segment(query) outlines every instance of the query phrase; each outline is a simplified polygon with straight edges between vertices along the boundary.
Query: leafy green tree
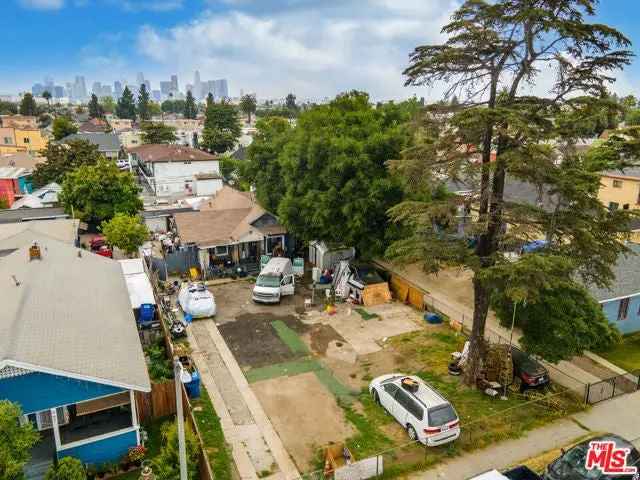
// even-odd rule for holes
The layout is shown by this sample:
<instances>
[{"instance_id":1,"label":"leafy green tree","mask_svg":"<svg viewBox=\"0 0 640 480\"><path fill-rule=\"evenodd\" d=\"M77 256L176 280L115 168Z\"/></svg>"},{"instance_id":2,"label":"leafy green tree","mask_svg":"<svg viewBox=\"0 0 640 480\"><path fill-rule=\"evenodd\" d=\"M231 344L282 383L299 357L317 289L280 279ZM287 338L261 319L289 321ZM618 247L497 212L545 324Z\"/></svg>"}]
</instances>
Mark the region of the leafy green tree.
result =
<instances>
[{"instance_id":1,"label":"leafy green tree","mask_svg":"<svg viewBox=\"0 0 640 480\"><path fill-rule=\"evenodd\" d=\"M625 121L628 126L639 126L640 124L640 108L633 108L628 111L625 118Z\"/></svg>"},{"instance_id":2,"label":"leafy green tree","mask_svg":"<svg viewBox=\"0 0 640 480\"><path fill-rule=\"evenodd\" d=\"M87 474L84 465L79 459L71 457L64 457L55 464L50 467L45 476L45 480L87 480Z\"/></svg>"},{"instance_id":3,"label":"leafy green tree","mask_svg":"<svg viewBox=\"0 0 640 480\"><path fill-rule=\"evenodd\" d=\"M141 120L145 121L150 119L151 115L149 107L150 99L149 92L147 91L146 84L141 84L139 91L137 107L137 113Z\"/></svg>"},{"instance_id":4,"label":"leafy green tree","mask_svg":"<svg viewBox=\"0 0 640 480\"><path fill-rule=\"evenodd\" d=\"M596 0L564 0L537 2L534 9L528 1L495 0L466 0L443 29L447 39L443 44L418 46L410 56L410 66L404 71L409 86L446 84L446 97L457 94L462 105L451 107L437 105L429 108L416 126L417 146L406 150L400 162L391 163L414 191L433 191L444 176L473 178L477 184L475 211L465 226L466 235L473 237L475 248L468 248L469 239L455 231L460 227L456 213L461 201L453 196L441 201L405 201L392 210L392 217L414 231L388 252L395 258L422 262L428 271L436 271L446 265L463 265L473 270L474 312L468 366L464 372L467 384L474 384L486 354L484 333L494 277L504 269L519 269L519 261L508 262L501 253L510 246L531 238L547 237L552 261L569 260L573 274L601 286L612 281L611 266L626 248L623 242L630 214L626 212L609 212L598 200L600 166L616 170L620 164L595 165L572 148L580 134L570 127L599 113L611 73L630 62L629 39L611 27L588 21L596 12ZM549 196L548 206L505 198L505 184L517 180L536 187L542 198ZM548 94L538 97L528 88L544 70L558 73ZM573 110L573 122L554 123L557 112ZM530 290L536 287L514 276L525 300ZM564 270L558 270L558 280L567 280Z\"/></svg>"},{"instance_id":5,"label":"leafy green tree","mask_svg":"<svg viewBox=\"0 0 640 480\"><path fill-rule=\"evenodd\" d=\"M286 96L285 101L285 105L288 110L292 111L296 111L298 110L298 106L296 103L296 96L292 93L290 93Z\"/></svg>"},{"instance_id":6,"label":"leafy green tree","mask_svg":"<svg viewBox=\"0 0 640 480\"><path fill-rule=\"evenodd\" d=\"M20 103L19 110L20 115L32 116L36 116L38 112L36 101L31 93L25 93Z\"/></svg>"},{"instance_id":7,"label":"leafy green tree","mask_svg":"<svg viewBox=\"0 0 640 480\"><path fill-rule=\"evenodd\" d=\"M100 97L100 106L103 112L108 113L114 113L116 110L116 103L112 97L110 96Z\"/></svg>"},{"instance_id":8,"label":"leafy green tree","mask_svg":"<svg viewBox=\"0 0 640 480\"><path fill-rule=\"evenodd\" d=\"M247 167L239 173L240 179L256 187L256 196L260 204L269 211L276 212L283 197L286 189L284 176L279 158L285 147L291 139L294 130L286 119L278 117L272 117L259 120L256 125L257 133L247 151Z\"/></svg>"},{"instance_id":9,"label":"leafy green tree","mask_svg":"<svg viewBox=\"0 0 640 480\"><path fill-rule=\"evenodd\" d=\"M234 106L227 102L221 102L208 105L205 112L205 120L202 138L200 142L201 147L213 153L223 153L230 150L234 147L241 135L241 127L237 110Z\"/></svg>"},{"instance_id":10,"label":"leafy green tree","mask_svg":"<svg viewBox=\"0 0 640 480\"><path fill-rule=\"evenodd\" d=\"M88 105L89 115L90 118L104 118L104 111L100 103L96 94L92 94Z\"/></svg>"},{"instance_id":11,"label":"leafy green tree","mask_svg":"<svg viewBox=\"0 0 640 480\"><path fill-rule=\"evenodd\" d=\"M206 100L205 109L211 106L215 103L213 94L210 92L209 92L206 98Z\"/></svg>"},{"instance_id":12,"label":"leafy green tree","mask_svg":"<svg viewBox=\"0 0 640 480\"><path fill-rule=\"evenodd\" d=\"M135 216L118 213L108 221L103 221L101 225L101 229L106 238L108 243L124 251L129 255L135 254L149 236L149 231L139 216Z\"/></svg>"},{"instance_id":13,"label":"leafy green tree","mask_svg":"<svg viewBox=\"0 0 640 480\"><path fill-rule=\"evenodd\" d=\"M130 119L135 121L136 117L136 107L133 95L129 88L125 87L123 91L122 95L118 100L116 108L116 114L119 118L124 119Z\"/></svg>"},{"instance_id":14,"label":"leafy green tree","mask_svg":"<svg viewBox=\"0 0 640 480\"><path fill-rule=\"evenodd\" d=\"M38 433L30 422L20 425L19 419L22 415L22 411L18 405L7 400L0 400L0 480L19 480L23 478L23 468L29 460L31 456L30 452L32 448L38 441L40 437Z\"/></svg>"},{"instance_id":15,"label":"leafy green tree","mask_svg":"<svg viewBox=\"0 0 640 480\"><path fill-rule=\"evenodd\" d=\"M38 127L38 128L43 129L48 127L52 122L52 118L50 114L48 113L43 113L38 116L38 121L37 119Z\"/></svg>"},{"instance_id":16,"label":"leafy green tree","mask_svg":"<svg viewBox=\"0 0 640 480\"><path fill-rule=\"evenodd\" d=\"M256 112L257 106L257 102L255 94L246 94L241 98L240 103L240 108L243 113L248 116L248 123L251 123L251 118L252 114Z\"/></svg>"},{"instance_id":17,"label":"leafy green tree","mask_svg":"<svg viewBox=\"0 0 640 480\"><path fill-rule=\"evenodd\" d=\"M178 438L176 421L171 423L166 423L162 428L162 436L163 446L158 456L153 461L153 468L155 476L159 480L174 480L179 478ZM188 424L185 424L185 436L188 478L191 480L198 480L198 462L199 452L197 439Z\"/></svg>"},{"instance_id":18,"label":"leafy green tree","mask_svg":"<svg viewBox=\"0 0 640 480\"><path fill-rule=\"evenodd\" d=\"M152 122L148 121L141 124L142 138L143 143L148 144L167 144L174 143L177 139L175 132L175 128L160 122Z\"/></svg>"},{"instance_id":19,"label":"leafy green tree","mask_svg":"<svg viewBox=\"0 0 640 480\"><path fill-rule=\"evenodd\" d=\"M14 115L18 113L18 105L15 103L9 101L1 100L0 101L0 114L5 115Z\"/></svg>"},{"instance_id":20,"label":"leafy green tree","mask_svg":"<svg viewBox=\"0 0 640 480\"><path fill-rule=\"evenodd\" d=\"M78 132L78 128L75 124L69 117L65 116L58 116L53 122L52 132L55 140L57 141L62 139L69 135L74 134Z\"/></svg>"},{"instance_id":21,"label":"leafy green tree","mask_svg":"<svg viewBox=\"0 0 640 480\"><path fill-rule=\"evenodd\" d=\"M160 104L156 103L158 102L151 101L149 103L149 110L151 117L162 114L162 110Z\"/></svg>"},{"instance_id":22,"label":"leafy green tree","mask_svg":"<svg viewBox=\"0 0 640 480\"><path fill-rule=\"evenodd\" d=\"M130 215L136 215L143 207L142 201L139 197L139 189L133 176L130 172L121 172L114 162L106 159L100 159L96 165L82 165L66 175L64 180L59 198L67 213L73 213L75 217L94 224L99 224L105 220L109 220L119 213Z\"/></svg>"},{"instance_id":23,"label":"leafy green tree","mask_svg":"<svg viewBox=\"0 0 640 480\"><path fill-rule=\"evenodd\" d=\"M388 222L386 210L402 199L401 183L386 170L386 160L399 157L402 150L409 145L410 137L405 126L417 109L414 101L400 104L388 103L376 108L369 103L369 95L355 91L339 96L329 104L312 108L300 115L296 128L289 135L283 119L276 120L268 125L273 131L267 131L265 139L273 138L275 142L264 145L259 133L256 147L251 150L250 158L265 165L265 178L258 174L256 180L259 195L262 199L266 194L275 203L278 193L265 193L267 181L282 183L276 177L281 176L284 182L284 196L278 203L277 212L282 223L301 240L308 241L316 239L355 246L361 256L367 257L381 252L386 244ZM279 167L272 164L270 147L278 148L280 143L285 143L278 157Z\"/></svg>"},{"instance_id":24,"label":"leafy green tree","mask_svg":"<svg viewBox=\"0 0 640 480\"><path fill-rule=\"evenodd\" d=\"M165 100L161 105L162 112L169 113L182 113L185 111L185 107L186 101L184 100Z\"/></svg>"},{"instance_id":25,"label":"leafy green tree","mask_svg":"<svg viewBox=\"0 0 640 480\"><path fill-rule=\"evenodd\" d=\"M191 91L188 91L186 97L184 112L184 118L191 119L195 119L197 116L198 109L196 104L195 99Z\"/></svg>"},{"instance_id":26,"label":"leafy green tree","mask_svg":"<svg viewBox=\"0 0 640 480\"><path fill-rule=\"evenodd\" d=\"M61 183L67 173L83 165L95 165L99 159L104 158L98 150L98 146L84 140L72 140L63 145L51 142L47 146L41 155L47 160L37 164L32 177L35 186L40 187L52 182L56 182Z\"/></svg>"}]
</instances>

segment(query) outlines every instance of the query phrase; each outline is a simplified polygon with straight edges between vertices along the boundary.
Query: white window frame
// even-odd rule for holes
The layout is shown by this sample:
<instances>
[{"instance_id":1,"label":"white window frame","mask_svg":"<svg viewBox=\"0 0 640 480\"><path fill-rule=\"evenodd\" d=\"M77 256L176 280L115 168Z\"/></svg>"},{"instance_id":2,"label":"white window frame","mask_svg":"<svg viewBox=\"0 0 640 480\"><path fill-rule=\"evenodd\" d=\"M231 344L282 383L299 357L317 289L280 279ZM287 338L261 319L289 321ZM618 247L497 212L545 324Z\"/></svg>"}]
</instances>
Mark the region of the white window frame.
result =
<instances>
[{"instance_id":1,"label":"white window frame","mask_svg":"<svg viewBox=\"0 0 640 480\"><path fill-rule=\"evenodd\" d=\"M214 252L214 255L219 256L228 256L229 254L229 247L228 245L225 245L221 246L216 246L213 248ZM220 249L224 249L224 253L220 253L219 250Z\"/></svg>"}]
</instances>

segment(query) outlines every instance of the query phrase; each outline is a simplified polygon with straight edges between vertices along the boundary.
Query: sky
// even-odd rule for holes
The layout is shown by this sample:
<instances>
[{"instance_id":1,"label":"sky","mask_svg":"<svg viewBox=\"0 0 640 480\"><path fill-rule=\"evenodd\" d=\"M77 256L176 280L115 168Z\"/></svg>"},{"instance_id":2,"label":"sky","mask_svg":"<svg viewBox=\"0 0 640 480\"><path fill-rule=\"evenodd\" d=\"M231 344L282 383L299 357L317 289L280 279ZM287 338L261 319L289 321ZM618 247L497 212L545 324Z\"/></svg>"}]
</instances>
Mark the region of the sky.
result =
<instances>
[{"instance_id":1,"label":"sky","mask_svg":"<svg viewBox=\"0 0 640 480\"><path fill-rule=\"evenodd\" d=\"M172 74L178 74L181 88L193 81L194 70L199 70L203 80L227 78L232 97L241 91L257 93L259 98L281 98L291 91L300 98L319 99L353 89L368 91L375 100L406 98L415 94L429 99L440 98L438 89L404 87L402 73L414 46L442 41L441 28L461 0L3 0L0 21L0 43L3 52L0 70L0 94L19 93L50 76L61 85L79 75L86 76L88 89L95 80L105 83L125 79L133 83L138 72L143 72L155 89ZM634 41L634 51L640 54L640 24L633 21L640 17L640 0L602 0L596 21L615 26ZM613 90L621 94L640 93L640 63L639 59L618 76Z\"/></svg>"}]
</instances>

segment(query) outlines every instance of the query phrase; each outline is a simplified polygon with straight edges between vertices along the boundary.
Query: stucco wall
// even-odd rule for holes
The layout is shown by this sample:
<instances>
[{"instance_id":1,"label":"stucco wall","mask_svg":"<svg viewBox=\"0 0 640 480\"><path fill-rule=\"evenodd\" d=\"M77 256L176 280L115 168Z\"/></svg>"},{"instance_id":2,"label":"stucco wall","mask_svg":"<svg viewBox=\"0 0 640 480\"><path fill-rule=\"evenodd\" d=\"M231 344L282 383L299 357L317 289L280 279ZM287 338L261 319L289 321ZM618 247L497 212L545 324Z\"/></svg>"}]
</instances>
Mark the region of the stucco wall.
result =
<instances>
[{"instance_id":1,"label":"stucco wall","mask_svg":"<svg viewBox=\"0 0 640 480\"><path fill-rule=\"evenodd\" d=\"M599 199L604 205L608 207L610 202L614 202L618 204L621 210L625 204L629 204L629 209L636 209L640 208L638 201L640 192L640 179L628 178L620 178L604 176L601 179L601 186L599 192ZM613 187L614 180L621 181L621 187Z\"/></svg>"}]
</instances>

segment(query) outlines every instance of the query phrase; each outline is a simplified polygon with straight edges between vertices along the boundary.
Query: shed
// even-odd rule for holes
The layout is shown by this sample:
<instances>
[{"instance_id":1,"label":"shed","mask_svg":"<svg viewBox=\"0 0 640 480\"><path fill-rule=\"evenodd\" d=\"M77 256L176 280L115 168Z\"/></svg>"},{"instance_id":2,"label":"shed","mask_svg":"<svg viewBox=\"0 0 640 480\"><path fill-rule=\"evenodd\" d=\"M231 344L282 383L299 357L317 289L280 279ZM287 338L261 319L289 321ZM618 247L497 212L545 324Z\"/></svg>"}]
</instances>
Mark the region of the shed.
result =
<instances>
[{"instance_id":1,"label":"shed","mask_svg":"<svg viewBox=\"0 0 640 480\"><path fill-rule=\"evenodd\" d=\"M311 241L309 244L309 261L314 265L322 270L330 269L334 268L337 263L343 260L350 260L354 258L356 252L354 247L348 247L341 245L328 245L323 241Z\"/></svg>"}]
</instances>

